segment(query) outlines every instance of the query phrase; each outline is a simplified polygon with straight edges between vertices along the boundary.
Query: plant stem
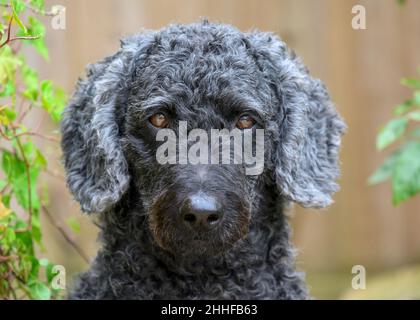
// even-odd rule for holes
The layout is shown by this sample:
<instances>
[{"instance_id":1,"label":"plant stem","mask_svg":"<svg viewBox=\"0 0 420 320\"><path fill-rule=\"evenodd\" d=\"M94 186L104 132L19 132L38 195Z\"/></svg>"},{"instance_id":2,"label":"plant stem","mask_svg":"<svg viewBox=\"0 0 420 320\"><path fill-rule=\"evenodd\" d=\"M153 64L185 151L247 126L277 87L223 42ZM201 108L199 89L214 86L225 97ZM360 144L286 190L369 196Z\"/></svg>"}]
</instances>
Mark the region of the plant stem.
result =
<instances>
[{"instance_id":1,"label":"plant stem","mask_svg":"<svg viewBox=\"0 0 420 320\"><path fill-rule=\"evenodd\" d=\"M32 199L31 184L30 169L30 165L25 153L23 147L19 138L20 137L16 135L16 133L15 129L13 129L14 135L20 152L25 165L27 180L28 201L28 210L29 214L28 223L28 229L31 230L32 228Z\"/></svg>"},{"instance_id":2,"label":"plant stem","mask_svg":"<svg viewBox=\"0 0 420 320\"><path fill-rule=\"evenodd\" d=\"M42 208L50 222L60 233L65 239L75 250L81 257L85 262L89 264L89 260L88 256L81 248L71 237L66 231L63 227L60 222L56 221L45 206L42 206Z\"/></svg>"},{"instance_id":3,"label":"plant stem","mask_svg":"<svg viewBox=\"0 0 420 320\"><path fill-rule=\"evenodd\" d=\"M51 10L49 11L41 10L35 7L30 4L30 1L26 1L25 4L26 8L27 8L36 14L42 15L45 16L55 16L60 12ZM0 4L0 6L9 8L13 7L9 4Z\"/></svg>"}]
</instances>

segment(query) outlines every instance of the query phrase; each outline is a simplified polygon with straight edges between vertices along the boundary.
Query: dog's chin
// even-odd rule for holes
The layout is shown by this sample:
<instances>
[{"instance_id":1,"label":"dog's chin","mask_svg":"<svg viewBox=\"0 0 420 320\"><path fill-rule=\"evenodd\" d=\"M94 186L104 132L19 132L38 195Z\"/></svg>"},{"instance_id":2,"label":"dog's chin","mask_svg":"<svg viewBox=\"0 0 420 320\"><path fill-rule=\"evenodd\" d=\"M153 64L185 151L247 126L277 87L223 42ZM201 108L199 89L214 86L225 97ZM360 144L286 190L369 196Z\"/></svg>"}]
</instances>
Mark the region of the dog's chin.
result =
<instances>
[{"instance_id":1,"label":"dog's chin","mask_svg":"<svg viewBox=\"0 0 420 320\"><path fill-rule=\"evenodd\" d=\"M173 256L183 258L190 260L204 259L219 256L224 254L238 246L247 235L249 230L249 215L247 211L243 211L239 218L233 224L225 223L212 230L204 231L191 230L188 228L175 226L171 220L164 219L159 215L149 215L149 229L156 245ZM236 228L229 228L229 225L234 225Z\"/></svg>"},{"instance_id":2,"label":"dog's chin","mask_svg":"<svg viewBox=\"0 0 420 320\"><path fill-rule=\"evenodd\" d=\"M177 249L179 254L186 258L193 259L201 259L205 257L214 257L222 255L234 247L236 243L230 244L221 242L215 243L211 242L207 240L192 240L189 244L181 247Z\"/></svg>"},{"instance_id":3,"label":"dog's chin","mask_svg":"<svg viewBox=\"0 0 420 320\"><path fill-rule=\"evenodd\" d=\"M172 242L164 241L156 241L159 246L166 251L171 253L175 256L185 259L189 260L208 259L208 258L220 256L235 248L240 239L232 239L227 241L223 241L219 239L190 239L180 240L178 237L177 241Z\"/></svg>"}]
</instances>

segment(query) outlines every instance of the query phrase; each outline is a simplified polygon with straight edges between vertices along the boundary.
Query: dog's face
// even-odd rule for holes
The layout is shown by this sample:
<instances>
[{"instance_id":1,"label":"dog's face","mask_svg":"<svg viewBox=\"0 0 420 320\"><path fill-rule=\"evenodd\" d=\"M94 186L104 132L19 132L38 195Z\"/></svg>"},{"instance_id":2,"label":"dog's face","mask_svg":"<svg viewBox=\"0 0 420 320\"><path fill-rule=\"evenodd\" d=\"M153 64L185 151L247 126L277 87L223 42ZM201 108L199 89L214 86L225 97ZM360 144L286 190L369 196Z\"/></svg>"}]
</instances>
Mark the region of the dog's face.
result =
<instances>
[{"instance_id":1,"label":"dog's face","mask_svg":"<svg viewBox=\"0 0 420 320\"><path fill-rule=\"evenodd\" d=\"M63 122L63 148L69 186L84 211L108 213L127 191L147 217L148 226L157 245L178 255L213 255L229 249L246 236L249 228L258 213L258 187L269 184L278 195L306 206L320 207L331 203L330 195L337 187L334 181L338 174L337 153L344 124L334 110L324 87L310 76L296 57L287 51L284 43L271 35L260 33L243 33L228 26L205 24L174 26L127 40L119 53L91 67L89 79L81 84L67 109ZM248 171L249 163L233 160L238 153L242 153L242 160L246 159L245 150L251 150L249 156L260 159L258 171ZM227 140L212 138L213 130L225 130L231 134ZM231 140L240 138L242 149L238 152ZM229 162L222 160L226 144ZM215 162L213 157L214 150L218 150ZM257 135L263 129L262 140Z\"/></svg>"},{"instance_id":2,"label":"dog's face","mask_svg":"<svg viewBox=\"0 0 420 320\"><path fill-rule=\"evenodd\" d=\"M153 164L140 160L139 155L148 154L152 160L160 143L148 140L143 137L136 137L136 142L131 141L127 143L127 154L135 188L137 189L147 213L149 226L158 245L177 254L213 254L224 250L246 235L250 220L252 198L250 192L255 184L255 179L245 175L245 170L240 165L162 164L157 163L156 157ZM150 171L156 173L150 176Z\"/></svg>"},{"instance_id":3,"label":"dog's face","mask_svg":"<svg viewBox=\"0 0 420 320\"><path fill-rule=\"evenodd\" d=\"M228 150L223 150L221 141L212 139L212 132L220 130L236 133L243 143L246 133L251 135L251 145L257 153L256 131L264 129L265 124L273 115L271 101L265 101L261 89L263 77L252 57L247 53L245 47L234 56L226 58L229 48L220 47L217 52L201 48L193 50L180 45L172 50L162 49L147 57L143 63L147 65L147 69L140 65L136 66L135 79L129 84L130 92L125 115L123 120L124 150L132 178L132 183L147 213L149 226L158 245L179 255L210 255L220 253L229 248L247 234L251 218L251 212L258 181L263 177L263 169L256 174L248 174L246 161L231 161L223 164L221 152L218 161L211 161L211 152L217 150L235 154L234 143L227 144ZM158 153L164 144L169 144L167 152L175 150L172 163L160 163ZM203 147L193 153L207 152L198 164L191 159L180 160L184 153L191 154L193 145ZM165 130L171 130L176 139L172 141L162 141L157 136ZM200 129L205 138L187 138L196 129ZM181 50L189 51L182 59L173 55ZM184 122L186 137L179 130ZM181 151L183 143L187 148Z\"/></svg>"}]
</instances>

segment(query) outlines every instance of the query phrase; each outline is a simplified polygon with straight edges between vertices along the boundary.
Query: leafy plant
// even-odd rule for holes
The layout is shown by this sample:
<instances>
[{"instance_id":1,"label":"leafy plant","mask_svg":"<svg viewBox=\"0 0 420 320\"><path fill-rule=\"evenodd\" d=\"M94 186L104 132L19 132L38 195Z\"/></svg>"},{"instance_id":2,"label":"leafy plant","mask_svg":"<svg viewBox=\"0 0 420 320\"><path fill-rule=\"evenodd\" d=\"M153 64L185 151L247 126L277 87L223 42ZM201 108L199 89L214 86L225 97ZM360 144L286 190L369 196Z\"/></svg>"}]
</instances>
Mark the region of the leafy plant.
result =
<instances>
[{"instance_id":1,"label":"leafy plant","mask_svg":"<svg viewBox=\"0 0 420 320\"><path fill-rule=\"evenodd\" d=\"M410 88L414 91L412 98L395 107L394 112L395 117L386 124L380 131L377 137L376 145L378 150L382 150L389 146L398 144L394 151L388 156L382 165L369 179L369 184L376 184L389 179L392 181L393 203L396 205L412 197L420 192L420 78L405 78L401 80L401 84ZM420 67L418 71L420 75Z\"/></svg>"},{"instance_id":2,"label":"leafy plant","mask_svg":"<svg viewBox=\"0 0 420 320\"><path fill-rule=\"evenodd\" d=\"M66 96L63 90L48 80L40 80L37 71L28 65L24 55L20 53L21 45L31 45L43 58L48 59L48 50L44 41L45 26L34 15L46 15L43 0L24 1L20 0L0 0L0 167L0 298L9 299L25 298L30 299L47 299L59 297L60 292L51 288L50 283L54 275L52 263L45 259L40 259L35 252L44 250L40 221L40 212L47 204L47 198L39 192L39 173L47 171L47 161L44 155L34 142L33 136L49 141L58 142L57 137L44 135L39 132L41 122L34 126L24 123L28 115L35 110L42 110L55 122L59 121L61 113L66 101Z\"/></svg>"}]
</instances>

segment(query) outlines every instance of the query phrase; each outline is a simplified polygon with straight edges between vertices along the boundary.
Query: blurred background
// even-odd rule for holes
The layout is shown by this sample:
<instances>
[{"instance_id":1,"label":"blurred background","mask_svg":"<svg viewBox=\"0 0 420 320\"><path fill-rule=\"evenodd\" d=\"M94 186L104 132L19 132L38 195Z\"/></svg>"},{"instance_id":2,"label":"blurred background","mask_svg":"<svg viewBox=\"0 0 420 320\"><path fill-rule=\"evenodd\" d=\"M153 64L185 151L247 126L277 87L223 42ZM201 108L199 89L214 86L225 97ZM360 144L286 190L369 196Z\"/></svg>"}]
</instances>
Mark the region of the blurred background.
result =
<instances>
[{"instance_id":1,"label":"blurred background","mask_svg":"<svg viewBox=\"0 0 420 320\"><path fill-rule=\"evenodd\" d=\"M341 190L335 196L335 204L325 210L310 210L295 206L291 220L294 230L294 242L299 251L298 266L305 271L314 298L420 298L420 196L394 207L391 202L391 183L368 187L367 179L382 162L387 152L376 152L375 141L379 127L390 119L393 107L411 96L412 92L400 85L400 78L416 74L416 69L420 64L420 1L407 1L403 7L392 0L222 0L67 0L47 0L45 6L62 5L66 8L66 26L64 30L53 30L47 22L46 42L50 50L50 60L46 62L28 51L30 65L40 70L41 77L50 78L71 93L78 77L83 76L85 66L118 50L120 37L148 29L160 28L172 22L189 23L205 17L212 21L232 24L244 31L255 28L276 33L301 56L313 75L324 81L338 110L347 122L349 128L342 145L341 158L342 175L340 180ZM50 191L50 211L64 222L70 217L77 219L82 229L73 238L91 258L97 250L97 229L89 218L81 215L77 204L72 201L62 178L63 174L56 145L49 145L51 170L55 174L44 177ZM88 266L46 218L42 216L45 233L46 255L50 260L67 268L68 283L75 274ZM366 267L366 290L353 290L351 284L352 276L351 269L355 264ZM366 30L352 29L352 6L362 4L366 9ZM43 129L46 133L54 128L52 125Z\"/></svg>"}]
</instances>

